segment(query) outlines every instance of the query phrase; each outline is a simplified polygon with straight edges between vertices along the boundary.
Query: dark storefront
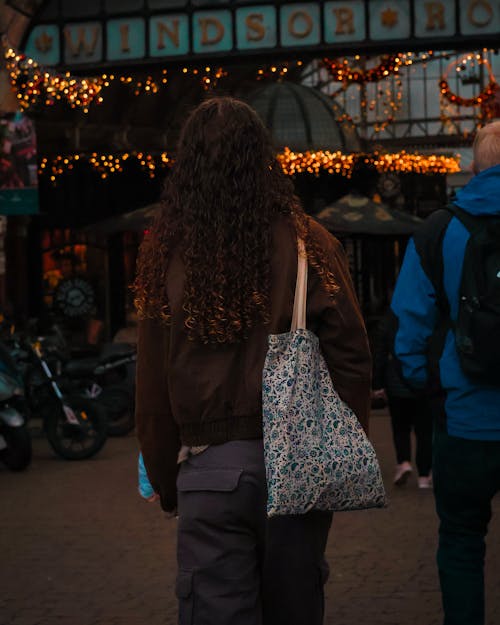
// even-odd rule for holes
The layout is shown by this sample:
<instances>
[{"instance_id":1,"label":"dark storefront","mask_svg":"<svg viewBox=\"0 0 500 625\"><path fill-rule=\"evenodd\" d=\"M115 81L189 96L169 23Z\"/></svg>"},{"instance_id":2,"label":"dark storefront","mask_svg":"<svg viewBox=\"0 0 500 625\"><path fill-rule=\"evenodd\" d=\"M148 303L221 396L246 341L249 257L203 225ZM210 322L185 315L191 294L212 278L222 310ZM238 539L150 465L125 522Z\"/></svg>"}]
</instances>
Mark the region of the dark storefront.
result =
<instances>
[{"instance_id":1,"label":"dark storefront","mask_svg":"<svg viewBox=\"0 0 500 625\"><path fill-rule=\"evenodd\" d=\"M71 280L80 280L80 298L67 320L96 337L101 331L108 338L125 325L133 307L128 287L133 277L137 249L152 211L133 212L157 202L172 159L180 125L192 106L211 94L232 94L252 102L272 131L286 170L295 174L296 188L308 211L323 220L344 242L350 258L356 287L367 317L376 317L387 303L406 241L416 220L446 201L446 175L457 165L438 153L439 164L428 158L431 148L456 143L456 137L433 137L374 140L368 133L371 105L365 90L410 66L411 57L397 54L402 48L415 51L415 63L422 63L421 51L493 46L500 32L500 11L491 3L453 0L425 3L405 1L310 2L306 3L197 0L88 0L80 2L55 0L39 3L9 3L14 11L40 5L29 18L16 47L5 41L9 70L19 100L36 125L39 162L39 216L11 218L6 250L12 266L30 278L22 285L9 268L7 294L19 316L45 316L57 301L64 303ZM358 207L366 218L346 229L327 212L346 195L368 197L376 203ZM331 82L359 85L361 112L359 121L350 114L348 100L327 93ZM420 162L406 154L383 161L378 155L401 153L401 145L417 146L424 149ZM358 75L326 62L348 54ZM488 100L496 88L485 74L477 88ZM390 107L379 114L381 127L392 123ZM395 217L389 231L383 213Z\"/></svg>"}]
</instances>

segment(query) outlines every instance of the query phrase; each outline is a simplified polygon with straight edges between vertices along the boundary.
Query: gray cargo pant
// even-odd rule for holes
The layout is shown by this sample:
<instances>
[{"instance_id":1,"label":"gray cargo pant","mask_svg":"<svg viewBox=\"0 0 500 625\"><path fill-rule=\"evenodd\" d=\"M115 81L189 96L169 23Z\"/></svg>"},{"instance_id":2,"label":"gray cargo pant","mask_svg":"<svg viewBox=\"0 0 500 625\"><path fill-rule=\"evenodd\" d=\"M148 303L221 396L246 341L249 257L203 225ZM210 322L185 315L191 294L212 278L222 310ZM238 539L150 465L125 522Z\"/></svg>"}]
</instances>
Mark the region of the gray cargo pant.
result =
<instances>
[{"instance_id":1,"label":"gray cargo pant","mask_svg":"<svg viewBox=\"0 0 500 625\"><path fill-rule=\"evenodd\" d=\"M323 586L328 573L324 552L332 515L328 513L313 512L299 517L278 517L268 520L266 516L266 486L262 440L245 440L212 446L199 455L192 456L181 465L177 482L179 519L177 552L178 562L177 594L179 605L179 625L296 625L321 625L323 618Z\"/></svg>"}]
</instances>

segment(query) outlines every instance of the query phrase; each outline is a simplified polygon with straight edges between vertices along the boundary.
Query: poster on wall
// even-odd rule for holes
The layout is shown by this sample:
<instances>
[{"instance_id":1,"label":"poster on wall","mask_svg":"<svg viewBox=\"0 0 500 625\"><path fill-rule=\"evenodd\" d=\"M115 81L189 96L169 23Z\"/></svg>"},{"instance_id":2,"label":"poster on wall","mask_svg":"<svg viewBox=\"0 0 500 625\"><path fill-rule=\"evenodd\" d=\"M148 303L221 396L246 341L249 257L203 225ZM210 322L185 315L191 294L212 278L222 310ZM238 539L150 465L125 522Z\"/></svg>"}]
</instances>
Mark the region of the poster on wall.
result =
<instances>
[{"instance_id":1,"label":"poster on wall","mask_svg":"<svg viewBox=\"0 0 500 625\"><path fill-rule=\"evenodd\" d=\"M33 121L19 112L0 117L0 215L26 215L38 213L37 164L36 134Z\"/></svg>"}]
</instances>

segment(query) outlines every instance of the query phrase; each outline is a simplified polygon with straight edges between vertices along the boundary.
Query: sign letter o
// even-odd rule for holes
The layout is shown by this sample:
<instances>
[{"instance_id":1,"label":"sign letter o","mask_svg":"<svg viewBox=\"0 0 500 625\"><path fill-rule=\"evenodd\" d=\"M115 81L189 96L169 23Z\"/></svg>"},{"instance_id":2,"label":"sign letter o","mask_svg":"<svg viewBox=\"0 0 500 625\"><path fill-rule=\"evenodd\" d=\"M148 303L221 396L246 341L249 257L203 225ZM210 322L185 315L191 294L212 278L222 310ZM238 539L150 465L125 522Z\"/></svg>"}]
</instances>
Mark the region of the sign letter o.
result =
<instances>
[{"instance_id":1,"label":"sign letter o","mask_svg":"<svg viewBox=\"0 0 500 625\"><path fill-rule=\"evenodd\" d=\"M288 29L290 34L294 37L302 39L310 35L314 27L313 18L306 11L298 10L290 14L288 21Z\"/></svg>"},{"instance_id":2,"label":"sign letter o","mask_svg":"<svg viewBox=\"0 0 500 625\"><path fill-rule=\"evenodd\" d=\"M467 13L468 18L470 23L474 26L479 27L487 26L492 21L493 17L493 9L490 3L486 0L473 0L469 5ZM477 14L477 10L481 10L478 18Z\"/></svg>"}]
</instances>

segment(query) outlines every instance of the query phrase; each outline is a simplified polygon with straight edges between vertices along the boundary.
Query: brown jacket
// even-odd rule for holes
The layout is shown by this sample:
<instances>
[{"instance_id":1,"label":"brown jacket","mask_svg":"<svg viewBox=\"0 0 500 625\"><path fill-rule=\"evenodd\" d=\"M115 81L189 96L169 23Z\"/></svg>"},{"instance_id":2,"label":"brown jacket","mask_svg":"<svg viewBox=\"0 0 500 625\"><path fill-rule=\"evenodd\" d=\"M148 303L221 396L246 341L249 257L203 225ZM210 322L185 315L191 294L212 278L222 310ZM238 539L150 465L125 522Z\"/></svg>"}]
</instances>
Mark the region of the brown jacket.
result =
<instances>
[{"instance_id":1,"label":"brown jacket","mask_svg":"<svg viewBox=\"0 0 500 625\"><path fill-rule=\"evenodd\" d=\"M272 263L271 322L256 328L243 343L211 347L188 339L184 327L183 297L184 285L184 270L179 254L174 254L170 264L168 291L173 320L167 327L154 320L145 320L139 323L137 374L136 417L138 436L148 475L155 491L160 494L163 508L169 511L175 507L176 493L177 454L181 445L219 444L230 440L261 437L261 379L269 334L286 332L290 330L297 266L297 247L293 229L285 218L280 218L274 226ZM341 397L355 412L363 426L367 431L371 376L371 361L365 328L351 281L344 252L339 241L314 221L313 228L331 259L333 272L340 289L334 299L326 294L314 269L309 269L307 312L307 325L317 336L336 389Z\"/></svg>"}]
</instances>

